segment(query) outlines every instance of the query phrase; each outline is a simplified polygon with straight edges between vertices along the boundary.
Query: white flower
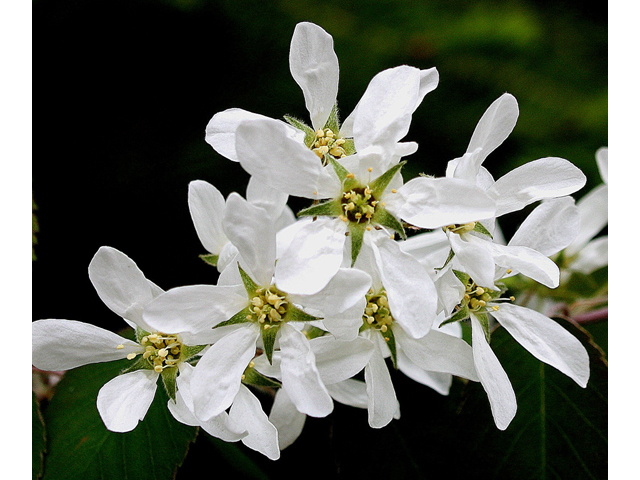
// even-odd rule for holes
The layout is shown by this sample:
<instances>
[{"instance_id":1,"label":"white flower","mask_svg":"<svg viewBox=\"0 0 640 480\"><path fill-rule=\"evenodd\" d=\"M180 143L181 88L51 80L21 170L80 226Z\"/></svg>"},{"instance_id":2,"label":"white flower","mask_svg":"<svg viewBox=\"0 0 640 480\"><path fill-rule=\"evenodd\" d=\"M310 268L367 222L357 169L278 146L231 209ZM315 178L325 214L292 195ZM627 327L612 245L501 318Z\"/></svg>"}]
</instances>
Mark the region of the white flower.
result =
<instances>
[{"instance_id":1,"label":"white flower","mask_svg":"<svg viewBox=\"0 0 640 480\"><path fill-rule=\"evenodd\" d=\"M188 199L189 209L198 237L209 254L204 256L205 260L216 265L221 273L227 265L232 263L237 255L237 250L229 241L224 232L223 223L226 207L225 199L216 187L202 180L190 181ZM275 221L275 229L279 230L293 223L295 218L291 210L286 204L288 195L272 189L252 176L248 183L246 195L248 202L265 209Z\"/></svg>"},{"instance_id":2,"label":"white flower","mask_svg":"<svg viewBox=\"0 0 640 480\"><path fill-rule=\"evenodd\" d=\"M495 216L479 217L467 222L453 222L445 228L450 243L451 251L478 284L495 289L493 282L496 266L516 270L551 288L555 288L560 280L557 267L545 256L530 248L516 245L504 246L492 241L491 235L494 230L495 217L518 210L538 200L568 195L585 185L586 179L580 170L564 159L558 158L546 158L533 161L511 171L496 181L482 165L485 158L505 140L514 127L518 114L517 102L513 96L504 94L490 106L480 120L473 134L464 157L450 161L447 168L447 177L461 180L480 187L496 204ZM406 221L425 228L431 228L419 215L412 216L401 210L400 213ZM413 179L405 185L424 183L426 179Z\"/></svg>"},{"instance_id":3,"label":"white flower","mask_svg":"<svg viewBox=\"0 0 640 480\"><path fill-rule=\"evenodd\" d=\"M608 223L608 148L602 147L596 153L596 158L601 177L604 183L594 188L576 203L580 216L580 225L578 234L573 242L563 252L562 266L571 272L579 272L587 275L608 264L608 236L595 237Z\"/></svg>"},{"instance_id":4,"label":"white flower","mask_svg":"<svg viewBox=\"0 0 640 480\"><path fill-rule=\"evenodd\" d=\"M65 370L88 364L127 358L131 361L131 366L100 389L97 401L98 410L107 428L117 432L126 432L135 428L139 420L143 419L155 395L157 381L160 376L170 396L176 396L175 381L180 366L200 353L209 341L210 334L194 329L189 332L178 330L154 329L143 320L144 309L163 291L147 279L131 259L112 247L101 247L92 260L89 267L89 277L99 296L112 311L122 317L136 332L136 341L129 340L99 327L77 321L52 319L33 322L33 346L32 361L36 367L45 370ZM236 434L223 422L224 433L231 435Z\"/></svg>"},{"instance_id":5,"label":"white flower","mask_svg":"<svg viewBox=\"0 0 640 480\"><path fill-rule=\"evenodd\" d=\"M389 158L396 157L395 164L399 157L413 153L418 146L414 143L398 143L408 132L412 114L426 95L438 85L438 73L435 68L419 71L411 67L400 67L382 72L373 79L362 99L341 127L338 123L336 104L339 75L338 59L333 49L333 38L320 27L304 21L296 26L291 42L290 55L291 74L302 90L311 121L311 128L297 120L285 117L292 126L280 121L288 136L312 149L320 156L329 153L337 159L355 149L362 151L374 146ZM235 135L236 130L241 121L268 117L235 108L216 113L208 124L205 139L217 152L233 161L240 161L236 148Z\"/></svg>"},{"instance_id":6,"label":"white flower","mask_svg":"<svg viewBox=\"0 0 640 480\"><path fill-rule=\"evenodd\" d=\"M231 405L240 387L243 373L256 354L256 344L261 343L269 359L278 346L280 350L283 387L300 412L319 417L326 416L333 408L332 401L321 380L308 340L293 324L317 320L317 317L301 309L321 315L335 316L354 306L368 290L371 281L369 275L354 269L341 269L323 290L314 295L294 295L280 288L278 277L274 272L276 253L276 236L274 219L264 209L251 204L234 193L229 196L223 224L226 236L237 249L239 264L233 264L223 271L217 286L199 285L173 289L158 297L145 312L145 319L151 324L161 323L183 328L219 327L222 336L203 356L196 367L191 383L195 416L203 421L219 414Z\"/></svg>"}]
</instances>

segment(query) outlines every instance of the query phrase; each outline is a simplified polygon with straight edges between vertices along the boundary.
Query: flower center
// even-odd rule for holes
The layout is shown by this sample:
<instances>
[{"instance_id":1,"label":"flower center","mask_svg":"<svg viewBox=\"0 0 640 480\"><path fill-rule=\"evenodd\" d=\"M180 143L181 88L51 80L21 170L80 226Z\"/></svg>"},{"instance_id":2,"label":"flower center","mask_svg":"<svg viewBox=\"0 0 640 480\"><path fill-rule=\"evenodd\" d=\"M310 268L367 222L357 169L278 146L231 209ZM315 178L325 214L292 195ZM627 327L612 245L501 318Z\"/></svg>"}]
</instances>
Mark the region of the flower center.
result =
<instances>
[{"instance_id":1,"label":"flower center","mask_svg":"<svg viewBox=\"0 0 640 480\"><path fill-rule=\"evenodd\" d=\"M445 232L449 231L455 233L460 234L468 232L474 230L476 226L476 222L471 222L463 224L454 224L443 227L443 229Z\"/></svg>"},{"instance_id":2,"label":"flower center","mask_svg":"<svg viewBox=\"0 0 640 480\"><path fill-rule=\"evenodd\" d=\"M372 190L368 187L358 187L350 190L344 193L341 200L342 207L345 216L350 222L360 223L369 222L375 213L377 204L379 203L372 195Z\"/></svg>"},{"instance_id":3,"label":"flower center","mask_svg":"<svg viewBox=\"0 0 640 480\"><path fill-rule=\"evenodd\" d=\"M500 298L500 295L504 292L492 290L476 285L472 279L469 280L465 287L465 293L463 299L458 308L462 308L466 305L471 313L482 313L489 308L495 311L499 310L499 306L495 303L502 301L515 301L515 297L512 296L504 298ZM492 305L488 305L491 301Z\"/></svg>"},{"instance_id":4,"label":"flower center","mask_svg":"<svg viewBox=\"0 0 640 480\"><path fill-rule=\"evenodd\" d=\"M258 288L255 293L250 302L250 309L253 313L248 316L248 320L253 320L266 325L281 324L287 312L288 301L285 293L280 291L273 286L266 288Z\"/></svg>"},{"instance_id":5,"label":"flower center","mask_svg":"<svg viewBox=\"0 0 640 480\"><path fill-rule=\"evenodd\" d=\"M329 154L336 158L341 158L346 156L346 152L342 146L346 141L344 138L336 137L336 135L329 127L324 129L318 129L315 133L315 139L311 145L311 148L319 158L323 159L325 154Z\"/></svg>"},{"instance_id":6,"label":"flower center","mask_svg":"<svg viewBox=\"0 0 640 480\"><path fill-rule=\"evenodd\" d=\"M166 368L175 367L180 360L182 345L177 335L160 333L158 332L143 337L140 343L145 349L142 355L144 359L148 360L156 373L160 373ZM127 359L132 360L136 357L137 353L132 353L127 356Z\"/></svg>"},{"instance_id":7,"label":"flower center","mask_svg":"<svg viewBox=\"0 0 640 480\"><path fill-rule=\"evenodd\" d=\"M374 294L371 292L366 295L367 304L363 316L364 328L371 328L380 331L387 341L389 339L384 335L394 321L389 308L388 300L385 289L378 293Z\"/></svg>"}]
</instances>

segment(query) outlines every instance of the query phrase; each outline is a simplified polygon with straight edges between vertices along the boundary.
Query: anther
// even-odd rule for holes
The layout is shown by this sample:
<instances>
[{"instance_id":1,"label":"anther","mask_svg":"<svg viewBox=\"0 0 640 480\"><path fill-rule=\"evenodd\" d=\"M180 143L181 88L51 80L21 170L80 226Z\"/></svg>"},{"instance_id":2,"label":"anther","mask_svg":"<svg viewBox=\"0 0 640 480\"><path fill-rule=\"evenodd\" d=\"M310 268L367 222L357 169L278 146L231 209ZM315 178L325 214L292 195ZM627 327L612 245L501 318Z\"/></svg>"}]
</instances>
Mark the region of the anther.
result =
<instances>
[{"instance_id":1,"label":"anther","mask_svg":"<svg viewBox=\"0 0 640 480\"><path fill-rule=\"evenodd\" d=\"M133 360L136 356L138 354L134 353L129 353L126 358L129 360Z\"/></svg>"},{"instance_id":2,"label":"anther","mask_svg":"<svg viewBox=\"0 0 640 480\"><path fill-rule=\"evenodd\" d=\"M118 344L120 345L117 345L116 349L120 350L124 348L124 345L122 344Z\"/></svg>"},{"instance_id":3,"label":"anther","mask_svg":"<svg viewBox=\"0 0 640 480\"><path fill-rule=\"evenodd\" d=\"M397 190L396 189L392 189L391 192L393 193L397 193Z\"/></svg>"}]
</instances>

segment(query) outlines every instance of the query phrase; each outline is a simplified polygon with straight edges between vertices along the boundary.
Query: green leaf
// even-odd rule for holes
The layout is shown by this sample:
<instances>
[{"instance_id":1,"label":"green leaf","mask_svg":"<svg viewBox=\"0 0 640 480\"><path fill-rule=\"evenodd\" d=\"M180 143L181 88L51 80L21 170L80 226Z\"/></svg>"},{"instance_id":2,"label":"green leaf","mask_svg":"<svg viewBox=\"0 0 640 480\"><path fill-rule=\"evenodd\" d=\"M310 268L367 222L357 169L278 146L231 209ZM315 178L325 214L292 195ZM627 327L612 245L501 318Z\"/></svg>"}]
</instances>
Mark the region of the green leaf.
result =
<instances>
[{"instance_id":1,"label":"green leaf","mask_svg":"<svg viewBox=\"0 0 640 480\"><path fill-rule=\"evenodd\" d=\"M494 238L493 237L489 231L479 222L476 222L473 231L474 231L490 237L490 238Z\"/></svg>"},{"instance_id":2,"label":"green leaf","mask_svg":"<svg viewBox=\"0 0 640 480\"><path fill-rule=\"evenodd\" d=\"M257 291L259 287L248 275L240 266L238 262L238 269L249 298L255 296Z\"/></svg>"},{"instance_id":3,"label":"green leaf","mask_svg":"<svg viewBox=\"0 0 640 480\"><path fill-rule=\"evenodd\" d=\"M342 215L342 210L340 202L335 200L329 200L324 202L313 205L302 210L297 214L298 217L307 216L330 216L334 217Z\"/></svg>"},{"instance_id":4,"label":"green leaf","mask_svg":"<svg viewBox=\"0 0 640 480\"><path fill-rule=\"evenodd\" d=\"M253 368L248 367L244 372L244 377L242 381L245 384L263 387L267 387L278 388L282 387L282 384L276 380L270 378L263 375Z\"/></svg>"},{"instance_id":5,"label":"green leaf","mask_svg":"<svg viewBox=\"0 0 640 480\"><path fill-rule=\"evenodd\" d=\"M376 223L391 229L399 233L402 239L406 241L407 237L404 228L399 220L398 220L385 209L382 207L378 206L374 215L372 218L372 223Z\"/></svg>"},{"instance_id":6,"label":"green leaf","mask_svg":"<svg viewBox=\"0 0 640 480\"><path fill-rule=\"evenodd\" d=\"M96 402L99 389L118 374L127 364L127 360L88 365L67 372L56 388L56 392L49 406L44 413L48 435L48 453L45 459L44 480L74 479L91 480L104 480L118 478L168 480L173 478L178 467L182 464L190 444L196 439L197 429L178 423L167 409L168 396L162 387L157 389L155 398L145 417L133 431L125 433L110 432L105 427L97 411Z\"/></svg>"},{"instance_id":7,"label":"green leaf","mask_svg":"<svg viewBox=\"0 0 640 480\"><path fill-rule=\"evenodd\" d=\"M493 423L487 399L479 383L469 382L465 392L466 399L461 410L461 430L456 432L456 438L464 439L465 455L475 460L465 467L468 472L451 472L455 478L464 478L472 473L475 478L510 479L561 479L565 480L602 479L607 478L607 454L608 450L607 431L607 388L608 368L601 351L583 328L566 320L558 320L560 324L581 341L589 353L591 374L586 389L582 389L572 380L555 369L537 360L514 340L504 328L497 328L492 335L492 348L511 380L518 401L518 411L513 421L504 432L498 430Z\"/></svg>"},{"instance_id":8,"label":"green leaf","mask_svg":"<svg viewBox=\"0 0 640 480\"><path fill-rule=\"evenodd\" d=\"M182 345L181 352L181 357L182 361L189 361L194 359L194 357L198 356L200 352L205 349L207 345L195 345L197 346Z\"/></svg>"},{"instance_id":9,"label":"green leaf","mask_svg":"<svg viewBox=\"0 0 640 480\"><path fill-rule=\"evenodd\" d=\"M366 230L366 223L357 223L349 222L348 228L351 241L351 267L355 264L363 243L364 234Z\"/></svg>"},{"instance_id":10,"label":"green leaf","mask_svg":"<svg viewBox=\"0 0 640 480\"><path fill-rule=\"evenodd\" d=\"M32 392L32 475L32 479L35 480L41 477L43 471L44 461L44 457L46 449L46 439L44 422L35 393Z\"/></svg>"},{"instance_id":11,"label":"green leaf","mask_svg":"<svg viewBox=\"0 0 640 480\"><path fill-rule=\"evenodd\" d=\"M306 146L310 148L314 142L315 138L316 138L314 130L303 122L292 117L284 115L284 118L289 124L305 133L304 142Z\"/></svg>"},{"instance_id":12,"label":"green leaf","mask_svg":"<svg viewBox=\"0 0 640 480\"><path fill-rule=\"evenodd\" d=\"M379 199L382 195L393 178L396 174L406 163L406 161L402 161L392 167L369 184L369 188L372 190L372 194L375 199Z\"/></svg>"},{"instance_id":13,"label":"green leaf","mask_svg":"<svg viewBox=\"0 0 640 480\"><path fill-rule=\"evenodd\" d=\"M459 271L457 270L453 270L454 275L460 280L462 284L466 286L469 282L470 278L470 276L464 272Z\"/></svg>"},{"instance_id":14,"label":"green leaf","mask_svg":"<svg viewBox=\"0 0 640 480\"><path fill-rule=\"evenodd\" d=\"M272 363L272 358L275 341L278 333L280 329L280 325L270 325L266 324L261 326L261 331L264 348L265 353L270 364Z\"/></svg>"},{"instance_id":15,"label":"green leaf","mask_svg":"<svg viewBox=\"0 0 640 480\"><path fill-rule=\"evenodd\" d=\"M253 321L246 317L253 314L253 313L248 305L246 308L237 313L230 319L226 321L217 324L212 328L217 328L235 324L246 323Z\"/></svg>"},{"instance_id":16,"label":"green leaf","mask_svg":"<svg viewBox=\"0 0 640 480\"><path fill-rule=\"evenodd\" d=\"M219 257L218 255L210 254L202 254L198 256L206 263L215 267L217 266L217 264Z\"/></svg>"}]
</instances>

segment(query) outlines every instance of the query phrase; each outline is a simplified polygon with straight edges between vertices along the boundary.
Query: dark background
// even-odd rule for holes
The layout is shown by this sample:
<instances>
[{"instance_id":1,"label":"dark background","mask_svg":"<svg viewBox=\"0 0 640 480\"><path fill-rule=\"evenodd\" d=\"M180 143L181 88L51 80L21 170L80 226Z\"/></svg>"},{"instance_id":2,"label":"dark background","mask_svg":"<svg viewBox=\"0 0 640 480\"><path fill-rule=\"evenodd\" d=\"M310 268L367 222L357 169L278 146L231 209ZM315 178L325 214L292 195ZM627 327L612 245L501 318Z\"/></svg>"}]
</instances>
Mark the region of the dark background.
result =
<instances>
[{"instance_id":1,"label":"dark background","mask_svg":"<svg viewBox=\"0 0 640 480\"><path fill-rule=\"evenodd\" d=\"M113 246L133 258L148 278L164 288L217 281L217 271L197 258L203 251L192 225L187 204L188 182L199 178L215 185L225 196L234 190L244 194L248 177L239 165L220 157L203 139L208 120L219 111L235 106L279 119L285 114L308 120L301 91L290 75L288 63L289 42L296 22L316 22L333 36L341 70L338 103L346 118L372 78L380 70L402 64L439 69L440 83L416 111L407 139L421 145L404 169L405 180L421 172L443 176L446 162L463 154L477 122L487 107L505 91L516 96L521 115L513 134L484 162L496 178L527 161L549 156L565 157L580 167L590 180L578 197L600 182L594 152L607 143L607 2L531 1L476 2L456 0L321 1L189 0L113 0L109 2L73 0L33 1L35 111L34 121L33 192L39 229L33 265L33 318L63 318L80 320L118 331L125 323L102 304L88 279L87 266L100 245ZM304 455L304 445L324 445L343 415L356 415L365 431L367 414L338 405L334 417L309 422L300 443L290 455ZM419 405L407 401L415 387L404 378L394 379L406 418L420 419ZM523 212L504 219L501 224L508 236L525 216ZM417 387L433 403L442 398L425 387ZM293 199L294 209L305 205Z\"/></svg>"}]
</instances>

